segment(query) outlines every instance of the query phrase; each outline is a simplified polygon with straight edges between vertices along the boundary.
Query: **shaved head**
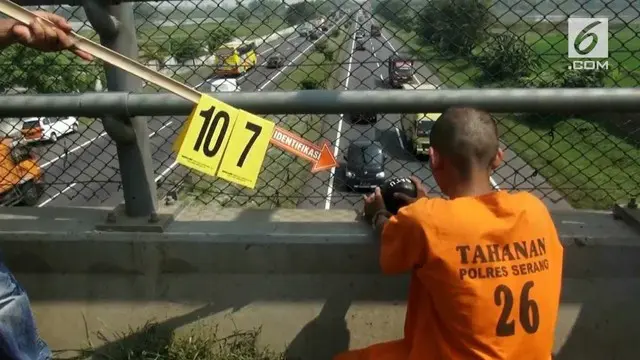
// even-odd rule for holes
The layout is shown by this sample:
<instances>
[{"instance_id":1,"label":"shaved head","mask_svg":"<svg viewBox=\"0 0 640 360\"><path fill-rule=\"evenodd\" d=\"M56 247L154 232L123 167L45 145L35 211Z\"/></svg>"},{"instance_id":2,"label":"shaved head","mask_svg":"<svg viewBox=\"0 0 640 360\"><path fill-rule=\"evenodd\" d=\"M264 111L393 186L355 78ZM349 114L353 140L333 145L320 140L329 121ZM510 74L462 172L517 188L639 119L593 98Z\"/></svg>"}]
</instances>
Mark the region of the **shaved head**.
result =
<instances>
[{"instance_id":1,"label":"shaved head","mask_svg":"<svg viewBox=\"0 0 640 360\"><path fill-rule=\"evenodd\" d=\"M486 112L470 108L450 108L443 113L435 123L431 131L430 138L431 145L442 157L450 160L462 177L468 177L476 169L484 170L490 168L493 161L499 149L499 143L497 125L490 115Z\"/></svg>"}]
</instances>

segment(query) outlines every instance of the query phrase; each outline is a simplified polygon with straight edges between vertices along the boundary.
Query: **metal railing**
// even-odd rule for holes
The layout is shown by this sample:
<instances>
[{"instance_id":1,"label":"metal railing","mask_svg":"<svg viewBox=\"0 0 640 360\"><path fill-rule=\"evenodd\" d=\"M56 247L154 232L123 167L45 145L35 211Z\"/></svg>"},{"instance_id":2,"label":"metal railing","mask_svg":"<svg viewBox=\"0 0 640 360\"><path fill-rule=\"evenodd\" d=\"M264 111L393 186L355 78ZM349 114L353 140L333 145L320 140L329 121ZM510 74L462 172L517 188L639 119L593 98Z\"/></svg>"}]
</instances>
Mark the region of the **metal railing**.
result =
<instances>
[{"instance_id":1,"label":"metal railing","mask_svg":"<svg viewBox=\"0 0 640 360\"><path fill-rule=\"evenodd\" d=\"M389 156L385 171L395 176L416 175L438 192L425 159L416 156L412 148L415 143L403 127L401 113L438 113L453 105L475 106L493 112L499 125L503 145L507 150L507 160L491 179L500 189L532 191L551 205L563 208L609 208L615 202L638 197L640 104L636 88L639 78L638 2L628 0L589 2L589 8L577 2L540 2L533 4L523 1L436 0L430 1L390 0L367 2L328 0L289 4L274 0L241 2L230 8L216 7L210 2L161 3L125 2L108 6L99 1L67 2L76 6L50 5L58 1L18 1L60 14L71 20L76 31L204 92L215 92L216 97L237 107L261 114L315 142L327 140L340 161L350 142L363 138L379 142ZM124 197L130 216L147 216L157 208L155 188L188 197L211 209L222 206L333 208L351 208L362 199L347 183L343 166L332 171L312 174L308 163L270 147L256 189L251 191L179 166L170 148L193 105L115 69L96 63L85 64L67 54L42 54L15 45L0 54L3 74L0 85L9 94L0 104L5 132L26 133L25 117L56 118L74 114L78 126L66 125L70 131L46 130L42 140L31 143L46 181L35 206L115 204ZM608 18L608 58L568 58L568 17ZM253 43L256 61L231 79L242 91L232 93L216 92L221 46L233 42ZM409 63L395 55L405 55L412 63L411 87L429 83L441 91L391 90L395 69ZM352 113L377 112L376 124L352 124ZM570 38L583 52L588 32ZM12 191L19 185L7 176L3 182L5 191ZM284 61L270 61L278 53ZM103 19L117 19L112 25Z\"/></svg>"}]
</instances>

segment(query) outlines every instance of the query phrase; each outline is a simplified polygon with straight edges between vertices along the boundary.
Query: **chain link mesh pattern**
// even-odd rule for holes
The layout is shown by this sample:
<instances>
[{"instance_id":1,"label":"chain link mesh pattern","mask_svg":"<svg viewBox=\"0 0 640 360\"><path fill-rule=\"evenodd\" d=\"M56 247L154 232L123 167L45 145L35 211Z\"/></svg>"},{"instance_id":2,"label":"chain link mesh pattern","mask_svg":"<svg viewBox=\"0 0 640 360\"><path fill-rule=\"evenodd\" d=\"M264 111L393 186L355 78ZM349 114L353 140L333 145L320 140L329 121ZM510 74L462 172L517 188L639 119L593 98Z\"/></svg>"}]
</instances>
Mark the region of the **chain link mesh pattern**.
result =
<instances>
[{"instance_id":1,"label":"chain link mesh pattern","mask_svg":"<svg viewBox=\"0 0 640 360\"><path fill-rule=\"evenodd\" d=\"M408 83L450 88L479 87L636 87L640 78L640 41L638 35L638 3L631 0L539 1L534 4L523 0L480 1L476 0L381 0L368 3L346 0L290 1L253 1L136 3L134 8L141 61L204 92L216 91L216 62L222 46L230 42L252 43L257 59L255 65L233 78L242 91L270 91L319 88L356 90L390 88L390 72L402 72L409 59L413 64ZM420 141L410 135L401 114L377 114L375 123L360 123L356 113L339 115L273 115L267 117L313 141L327 140L335 147L342 165L334 172L310 174L310 164L274 148L270 148L256 190L249 190L177 166L170 148L185 117L157 117L148 119L157 182L169 201L185 195L208 206L350 208L359 203L362 196L352 185L377 182L382 179L346 171L344 156L352 144L364 139L381 147L387 155L383 177L417 175L437 194L438 190L426 160L417 156L413 149ZM638 196L639 150L638 114L546 115L496 114L507 159L490 180L501 189L530 191L557 208L608 208L616 201ZM38 206L113 205L122 199L116 149L97 119L2 119L4 135L23 135L34 141L27 144L32 153L20 162L5 161L4 204L25 203ZM43 54L14 45L1 53L3 73L0 86L6 93L31 92L39 93L101 91L106 84L101 63L85 64L67 54ZM609 18L609 48L608 69L568 70L567 21L568 16ZM81 7L49 6L40 9L55 12L71 20L76 31L97 41ZM6 142L4 152L23 147ZM160 91L152 85L145 85L143 92ZM27 185L36 182L44 174L44 182L37 186Z\"/></svg>"}]
</instances>

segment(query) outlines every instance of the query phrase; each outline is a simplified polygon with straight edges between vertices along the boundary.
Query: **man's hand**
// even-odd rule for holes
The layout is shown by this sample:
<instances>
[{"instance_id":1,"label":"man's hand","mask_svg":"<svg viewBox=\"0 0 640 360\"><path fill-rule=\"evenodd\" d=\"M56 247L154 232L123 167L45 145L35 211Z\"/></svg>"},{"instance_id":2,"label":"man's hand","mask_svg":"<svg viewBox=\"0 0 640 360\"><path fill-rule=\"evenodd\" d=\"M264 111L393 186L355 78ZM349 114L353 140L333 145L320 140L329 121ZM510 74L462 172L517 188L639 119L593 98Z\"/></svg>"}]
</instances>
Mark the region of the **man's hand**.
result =
<instances>
[{"instance_id":1,"label":"man's hand","mask_svg":"<svg viewBox=\"0 0 640 360\"><path fill-rule=\"evenodd\" d=\"M407 205L413 203L421 198L426 197L428 191L418 178L414 176L411 176L410 179L416 188L417 190L417 197L415 198L406 195L402 193L394 193L394 198L404 201Z\"/></svg>"},{"instance_id":2,"label":"man's hand","mask_svg":"<svg viewBox=\"0 0 640 360\"><path fill-rule=\"evenodd\" d=\"M380 188L376 186L374 193L364 196L364 215L365 219L370 222L375 213L381 210L386 210L386 208L382 196Z\"/></svg>"},{"instance_id":3,"label":"man's hand","mask_svg":"<svg viewBox=\"0 0 640 360\"><path fill-rule=\"evenodd\" d=\"M57 15L50 13L36 10L35 14L39 17L27 26L21 23L14 21L10 29L10 35L14 37L15 41L25 46L46 52L60 51L67 49L73 52L84 60L91 61L94 57L83 51L76 49L72 40L68 35L72 30L72 26L63 18Z\"/></svg>"}]
</instances>

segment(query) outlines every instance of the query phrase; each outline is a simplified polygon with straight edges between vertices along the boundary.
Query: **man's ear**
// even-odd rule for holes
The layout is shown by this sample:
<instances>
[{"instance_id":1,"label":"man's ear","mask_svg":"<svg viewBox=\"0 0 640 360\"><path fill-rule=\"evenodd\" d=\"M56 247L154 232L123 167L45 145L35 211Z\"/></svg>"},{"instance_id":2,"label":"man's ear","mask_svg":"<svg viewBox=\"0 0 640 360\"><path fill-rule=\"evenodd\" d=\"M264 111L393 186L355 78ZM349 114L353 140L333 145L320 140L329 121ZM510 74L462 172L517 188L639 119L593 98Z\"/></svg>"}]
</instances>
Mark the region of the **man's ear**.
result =
<instances>
[{"instance_id":1,"label":"man's ear","mask_svg":"<svg viewBox=\"0 0 640 360\"><path fill-rule=\"evenodd\" d=\"M504 160L504 153L503 149L499 148L493 160L492 159L491 168L492 170L496 170Z\"/></svg>"},{"instance_id":2,"label":"man's ear","mask_svg":"<svg viewBox=\"0 0 640 360\"><path fill-rule=\"evenodd\" d=\"M440 167L441 165L441 160L437 151L432 147L430 147L428 151L429 155L429 162L432 169L436 169Z\"/></svg>"}]
</instances>

